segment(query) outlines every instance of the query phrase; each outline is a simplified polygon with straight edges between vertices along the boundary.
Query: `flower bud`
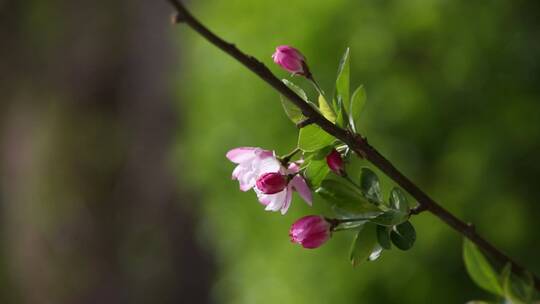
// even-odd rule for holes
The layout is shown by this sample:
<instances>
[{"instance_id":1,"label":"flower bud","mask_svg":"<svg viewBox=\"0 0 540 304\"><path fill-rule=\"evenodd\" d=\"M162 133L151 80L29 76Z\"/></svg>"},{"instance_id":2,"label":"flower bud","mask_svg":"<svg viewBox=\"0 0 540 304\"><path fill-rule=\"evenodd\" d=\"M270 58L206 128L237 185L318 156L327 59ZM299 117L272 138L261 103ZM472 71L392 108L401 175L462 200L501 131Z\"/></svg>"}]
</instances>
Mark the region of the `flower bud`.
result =
<instances>
[{"instance_id":1,"label":"flower bud","mask_svg":"<svg viewBox=\"0 0 540 304\"><path fill-rule=\"evenodd\" d=\"M279 173L264 173L256 182L256 186L262 193L267 194L273 194L282 191L286 187L288 182L285 176Z\"/></svg>"},{"instance_id":2,"label":"flower bud","mask_svg":"<svg viewBox=\"0 0 540 304\"><path fill-rule=\"evenodd\" d=\"M277 47L275 52L272 56L274 62L290 73L297 74L305 76L309 78L311 74L310 73L304 56L296 49L290 46L283 45Z\"/></svg>"},{"instance_id":3,"label":"flower bud","mask_svg":"<svg viewBox=\"0 0 540 304\"><path fill-rule=\"evenodd\" d=\"M343 160L340 154L337 150L333 149L330 154L327 155L326 159L328 167L335 173L341 176L345 176L345 171L344 164Z\"/></svg>"},{"instance_id":4,"label":"flower bud","mask_svg":"<svg viewBox=\"0 0 540 304\"><path fill-rule=\"evenodd\" d=\"M323 244L330 238L331 234L330 230L332 225L323 217L314 215L310 215L299 219L291 226L289 233L292 242L297 243L301 245L305 248L311 249L319 247Z\"/></svg>"}]
</instances>

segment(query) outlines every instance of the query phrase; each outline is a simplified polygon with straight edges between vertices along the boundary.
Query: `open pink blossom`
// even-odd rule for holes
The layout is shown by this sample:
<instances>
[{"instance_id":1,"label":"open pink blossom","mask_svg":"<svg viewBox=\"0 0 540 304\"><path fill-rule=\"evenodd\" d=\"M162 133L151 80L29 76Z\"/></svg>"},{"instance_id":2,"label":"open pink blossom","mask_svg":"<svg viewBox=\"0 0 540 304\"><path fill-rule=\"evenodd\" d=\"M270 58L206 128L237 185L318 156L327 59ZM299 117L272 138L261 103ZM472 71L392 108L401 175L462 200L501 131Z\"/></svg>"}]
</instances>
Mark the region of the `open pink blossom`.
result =
<instances>
[{"instance_id":1,"label":"open pink blossom","mask_svg":"<svg viewBox=\"0 0 540 304\"><path fill-rule=\"evenodd\" d=\"M312 204L312 193L304 178L298 173L299 169L298 165L295 163L291 163L287 169L281 167L280 171L282 175L289 175L293 176L288 182L287 186L278 192L270 194L263 192L264 189L255 188L259 201L266 206L265 210L270 211L281 211L282 214L285 214L290 206L292 199L292 195L294 191L297 191L300 196L310 205Z\"/></svg>"},{"instance_id":2,"label":"open pink blossom","mask_svg":"<svg viewBox=\"0 0 540 304\"><path fill-rule=\"evenodd\" d=\"M289 234L292 242L302 245L305 248L311 249L319 247L323 244L330 238L331 234L331 224L324 217L320 216L313 215L309 215L301 218L294 223L293 224L290 229Z\"/></svg>"},{"instance_id":3,"label":"open pink blossom","mask_svg":"<svg viewBox=\"0 0 540 304\"><path fill-rule=\"evenodd\" d=\"M226 155L229 160L238 164L232 174L232 178L238 180L242 191L247 191L253 188L257 195L260 202L266 206L265 210L270 211L281 211L282 215L286 213L292 201L292 192L297 191L302 198L310 205L312 204L312 195L311 191L303 177L298 174L299 170L298 164L293 162L286 168L282 165L273 152L255 147L241 147L230 150Z\"/></svg>"},{"instance_id":4,"label":"open pink blossom","mask_svg":"<svg viewBox=\"0 0 540 304\"><path fill-rule=\"evenodd\" d=\"M308 75L310 74L306 64L305 57L296 49L290 46L286 45L282 45L277 47L275 52L272 56L274 62L287 71L294 74L304 75Z\"/></svg>"},{"instance_id":5,"label":"open pink blossom","mask_svg":"<svg viewBox=\"0 0 540 304\"><path fill-rule=\"evenodd\" d=\"M282 166L272 151L265 150L257 147L241 147L230 150L226 155L227 158L234 163L238 164L232 174L232 179L238 180L242 191L248 191L254 187L259 177L265 173L274 172L279 172Z\"/></svg>"}]
</instances>

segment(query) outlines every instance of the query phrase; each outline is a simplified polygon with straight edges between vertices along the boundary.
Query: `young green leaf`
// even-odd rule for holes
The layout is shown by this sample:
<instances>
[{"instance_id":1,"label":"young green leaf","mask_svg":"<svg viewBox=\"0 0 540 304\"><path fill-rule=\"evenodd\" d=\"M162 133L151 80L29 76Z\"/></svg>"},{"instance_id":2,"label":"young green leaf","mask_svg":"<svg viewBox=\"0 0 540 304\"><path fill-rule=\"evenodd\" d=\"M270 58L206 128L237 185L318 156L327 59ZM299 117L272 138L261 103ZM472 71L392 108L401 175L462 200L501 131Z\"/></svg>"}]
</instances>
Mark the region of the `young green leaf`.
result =
<instances>
[{"instance_id":1,"label":"young green leaf","mask_svg":"<svg viewBox=\"0 0 540 304\"><path fill-rule=\"evenodd\" d=\"M332 144L336 140L333 136L327 133L318 126L314 124L312 124L302 128L299 133L298 146L301 149L305 152L312 152L323 148Z\"/></svg>"},{"instance_id":2,"label":"young green leaf","mask_svg":"<svg viewBox=\"0 0 540 304\"><path fill-rule=\"evenodd\" d=\"M367 222L355 236L352 243L350 253L350 260L353 266L357 266L362 262L367 260L371 254L377 244L376 237L375 225L368 223Z\"/></svg>"},{"instance_id":3,"label":"young green leaf","mask_svg":"<svg viewBox=\"0 0 540 304\"><path fill-rule=\"evenodd\" d=\"M307 94L304 91L304 90L292 82L286 79L282 79L282 82L286 85L298 95L305 101L307 102L308 100Z\"/></svg>"},{"instance_id":4,"label":"young green leaf","mask_svg":"<svg viewBox=\"0 0 540 304\"><path fill-rule=\"evenodd\" d=\"M286 114L293 123L297 123L305 119L305 117L302 113L300 109L290 101L282 95L280 95L282 105ZM286 79L282 79L283 83L285 84L305 101L308 102L308 98L305 92L301 88L297 86L293 83Z\"/></svg>"},{"instance_id":5,"label":"young green leaf","mask_svg":"<svg viewBox=\"0 0 540 304\"><path fill-rule=\"evenodd\" d=\"M350 89L350 65L349 52L349 48L347 48L340 62L338 70L338 74L336 82L336 89L338 98L337 99L342 101L344 108L348 110L350 107L349 97Z\"/></svg>"},{"instance_id":6,"label":"young green leaf","mask_svg":"<svg viewBox=\"0 0 540 304\"><path fill-rule=\"evenodd\" d=\"M345 119L346 121L345 115L347 115L343 108L341 101L340 103L335 104L336 111L337 115L336 119L335 124L340 127L345 127Z\"/></svg>"},{"instance_id":7,"label":"young green leaf","mask_svg":"<svg viewBox=\"0 0 540 304\"><path fill-rule=\"evenodd\" d=\"M349 113L350 117L349 116L350 123L354 131L356 131L360 121L360 115L365 105L366 101L366 93L364 88L361 84L354 92L351 98Z\"/></svg>"},{"instance_id":8,"label":"young green leaf","mask_svg":"<svg viewBox=\"0 0 540 304\"><path fill-rule=\"evenodd\" d=\"M399 210L403 212L408 213L409 212L409 208L406 196L400 188L394 187L391 192L390 195L389 204L390 202L390 207L396 210Z\"/></svg>"},{"instance_id":9,"label":"young green leaf","mask_svg":"<svg viewBox=\"0 0 540 304\"><path fill-rule=\"evenodd\" d=\"M367 168L362 168L361 173L361 182L360 186L362 190L364 195L370 202L379 203L382 201L382 197L381 193L379 180L376 174L371 170Z\"/></svg>"},{"instance_id":10,"label":"young green leaf","mask_svg":"<svg viewBox=\"0 0 540 304\"><path fill-rule=\"evenodd\" d=\"M385 249L391 249L390 230L390 228L388 227L377 225L377 239L380 246Z\"/></svg>"},{"instance_id":11,"label":"young green leaf","mask_svg":"<svg viewBox=\"0 0 540 304\"><path fill-rule=\"evenodd\" d=\"M412 224L408 221L394 227L390 235L393 244L398 248L402 250L408 250L413 246L416 239L416 233L414 228Z\"/></svg>"},{"instance_id":12,"label":"young green leaf","mask_svg":"<svg viewBox=\"0 0 540 304\"><path fill-rule=\"evenodd\" d=\"M484 256L472 242L467 239L464 239L463 248L463 257L467 271L474 282L480 287L492 293L500 296L504 296L503 290L498 280L497 275L489 263Z\"/></svg>"},{"instance_id":13,"label":"young green leaf","mask_svg":"<svg viewBox=\"0 0 540 304\"><path fill-rule=\"evenodd\" d=\"M319 95L318 102L320 111L325 118L334 123L336 122L336 115L334 111L331 106L330 106L326 100L323 95Z\"/></svg>"},{"instance_id":14,"label":"young green leaf","mask_svg":"<svg viewBox=\"0 0 540 304\"><path fill-rule=\"evenodd\" d=\"M331 179L327 179L322 182L320 187L315 191L324 199L336 208L346 211L349 214L354 214L360 217L364 217L368 218L375 217L382 212L378 207L364 200L362 195L359 190L358 190L349 184L341 181Z\"/></svg>"},{"instance_id":15,"label":"young green leaf","mask_svg":"<svg viewBox=\"0 0 540 304\"><path fill-rule=\"evenodd\" d=\"M392 226L400 224L408 220L408 213L399 210L395 210L391 209L392 210L388 210L383 213L372 219L370 219L370 221L376 224L384 226Z\"/></svg>"}]
</instances>

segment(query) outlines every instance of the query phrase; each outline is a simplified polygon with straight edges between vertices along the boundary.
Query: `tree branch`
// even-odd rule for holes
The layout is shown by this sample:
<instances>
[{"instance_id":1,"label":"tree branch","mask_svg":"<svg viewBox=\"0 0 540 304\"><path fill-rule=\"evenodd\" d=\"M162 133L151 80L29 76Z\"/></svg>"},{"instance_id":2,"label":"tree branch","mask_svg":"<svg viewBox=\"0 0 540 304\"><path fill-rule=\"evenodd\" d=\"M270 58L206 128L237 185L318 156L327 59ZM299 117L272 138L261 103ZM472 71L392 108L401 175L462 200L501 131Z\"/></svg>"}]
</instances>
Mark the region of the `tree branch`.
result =
<instances>
[{"instance_id":1,"label":"tree branch","mask_svg":"<svg viewBox=\"0 0 540 304\"><path fill-rule=\"evenodd\" d=\"M297 106L308 119L319 126L328 133L345 143L358 155L367 159L399 185L418 201L419 205L411 214L417 214L425 210L435 215L448 225L469 239L485 252L501 264L511 263L513 273L523 276L527 270L478 234L472 226L462 221L438 204L402 173L397 168L372 146L360 135L338 127L324 117L310 106L271 72L266 66L255 58L242 52L233 44L227 42L217 36L203 25L177 0L168 0L178 12L173 21L185 23L211 43L237 60ZM540 279L533 273L535 288L540 291Z\"/></svg>"}]
</instances>

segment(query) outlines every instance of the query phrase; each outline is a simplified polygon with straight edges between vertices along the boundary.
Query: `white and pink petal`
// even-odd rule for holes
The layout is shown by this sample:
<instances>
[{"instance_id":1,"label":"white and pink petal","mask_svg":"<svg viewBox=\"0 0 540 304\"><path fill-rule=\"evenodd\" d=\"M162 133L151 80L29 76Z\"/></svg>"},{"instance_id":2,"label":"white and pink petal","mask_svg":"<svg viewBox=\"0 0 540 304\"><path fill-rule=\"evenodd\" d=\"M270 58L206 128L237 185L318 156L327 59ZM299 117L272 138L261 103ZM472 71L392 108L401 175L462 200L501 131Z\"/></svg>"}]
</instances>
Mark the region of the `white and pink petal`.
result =
<instances>
[{"instance_id":1,"label":"white and pink petal","mask_svg":"<svg viewBox=\"0 0 540 304\"><path fill-rule=\"evenodd\" d=\"M298 174L294 176L290 182L290 184L294 190L296 190L298 193L303 199L305 201L310 205L312 205L312 200L313 200L311 191L305 180L301 175Z\"/></svg>"}]
</instances>

